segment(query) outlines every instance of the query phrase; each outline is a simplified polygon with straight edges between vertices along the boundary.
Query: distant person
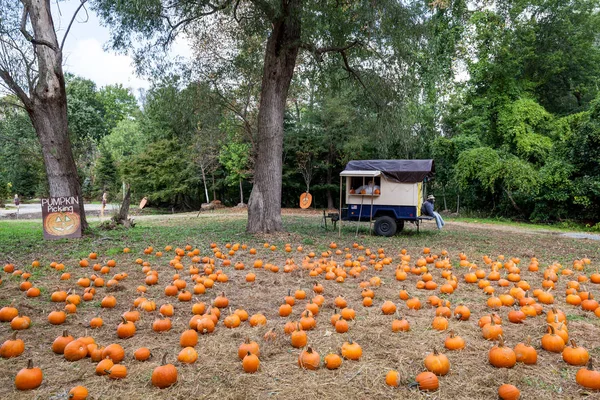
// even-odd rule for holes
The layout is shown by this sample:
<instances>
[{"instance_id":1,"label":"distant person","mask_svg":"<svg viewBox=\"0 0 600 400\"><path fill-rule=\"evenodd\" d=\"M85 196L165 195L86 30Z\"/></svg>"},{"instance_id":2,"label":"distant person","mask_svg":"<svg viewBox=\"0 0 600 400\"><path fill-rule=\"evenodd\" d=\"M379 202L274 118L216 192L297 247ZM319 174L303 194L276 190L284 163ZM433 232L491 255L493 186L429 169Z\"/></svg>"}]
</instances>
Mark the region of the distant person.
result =
<instances>
[{"instance_id":1,"label":"distant person","mask_svg":"<svg viewBox=\"0 0 600 400\"><path fill-rule=\"evenodd\" d=\"M434 206L435 198L433 195L429 195L426 200L422 205L421 209L421 213L424 215L430 216L435 218L438 229L441 230L445 223L443 219L440 214L434 211Z\"/></svg>"},{"instance_id":2,"label":"distant person","mask_svg":"<svg viewBox=\"0 0 600 400\"><path fill-rule=\"evenodd\" d=\"M16 206L17 210L17 216L18 216L20 209L20 199L17 193L16 195L15 193L14 198L14 205Z\"/></svg>"},{"instance_id":3,"label":"distant person","mask_svg":"<svg viewBox=\"0 0 600 400\"><path fill-rule=\"evenodd\" d=\"M356 193L361 194L366 194L371 195L380 190L380 187L377 185L375 185L373 180L370 180L367 185L360 186L356 191Z\"/></svg>"},{"instance_id":4,"label":"distant person","mask_svg":"<svg viewBox=\"0 0 600 400\"><path fill-rule=\"evenodd\" d=\"M107 192L105 191L102 196L101 216L102 217L104 217L104 213L107 202L108 196Z\"/></svg>"}]
</instances>

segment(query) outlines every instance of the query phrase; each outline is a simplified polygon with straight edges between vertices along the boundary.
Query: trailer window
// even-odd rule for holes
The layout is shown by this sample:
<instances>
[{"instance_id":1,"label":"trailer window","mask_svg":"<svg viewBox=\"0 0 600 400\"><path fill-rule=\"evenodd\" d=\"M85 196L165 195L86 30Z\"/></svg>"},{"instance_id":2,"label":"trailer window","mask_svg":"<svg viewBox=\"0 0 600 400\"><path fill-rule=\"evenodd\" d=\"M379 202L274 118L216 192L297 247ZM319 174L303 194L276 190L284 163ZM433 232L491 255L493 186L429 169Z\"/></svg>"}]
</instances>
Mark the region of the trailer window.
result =
<instances>
[{"instance_id":1,"label":"trailer window","mask_svg":"<svg viewBox=\"0 0 600 400\"><path fill-rule=\"evenodd\" d=\"M349 190L350 194L363 195L380 195L381 191L381 177L352 177L350 180L350 186ZM372 180L373 184L369 185Z\"/></svg>"}]
</instances>

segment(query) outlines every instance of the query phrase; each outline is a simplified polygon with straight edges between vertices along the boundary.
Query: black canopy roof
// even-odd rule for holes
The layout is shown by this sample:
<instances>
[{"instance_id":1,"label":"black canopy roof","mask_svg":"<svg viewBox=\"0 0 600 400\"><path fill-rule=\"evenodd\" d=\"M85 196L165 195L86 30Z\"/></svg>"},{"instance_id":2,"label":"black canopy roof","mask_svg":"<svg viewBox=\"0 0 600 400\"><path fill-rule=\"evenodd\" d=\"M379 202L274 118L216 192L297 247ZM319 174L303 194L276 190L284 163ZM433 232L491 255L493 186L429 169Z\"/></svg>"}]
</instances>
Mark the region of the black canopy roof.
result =
<instances>
[{"instance_id":1,"label":"black canopy roof","mask_svg":"<svg viewBox=\"0 0 600 400\"><path fill-rule=\"evenodd\" d=\"M430 178L434 176L435 171L434 160L430 159L420 159L418 160L352 160L346 166L345 170L350 171L381 171L384 176L389 180L400 183L410 183L421 182L426 178Z\"/></svg>"}]
</instances>

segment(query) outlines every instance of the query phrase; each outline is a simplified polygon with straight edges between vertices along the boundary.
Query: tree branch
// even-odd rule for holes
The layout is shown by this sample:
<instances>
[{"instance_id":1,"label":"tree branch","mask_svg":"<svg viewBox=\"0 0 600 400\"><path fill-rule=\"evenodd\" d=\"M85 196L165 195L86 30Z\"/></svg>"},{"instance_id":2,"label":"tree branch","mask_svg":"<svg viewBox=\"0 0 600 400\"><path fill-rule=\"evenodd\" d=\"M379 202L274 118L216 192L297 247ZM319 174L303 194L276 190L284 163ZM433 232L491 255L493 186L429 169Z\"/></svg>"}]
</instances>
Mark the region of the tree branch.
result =
<instances>
[{"instance_id":1,"label":"tree branch","mask_svg":"<svg viewBox=\"0 0 600 400\"><path fill-rule=\"evenodd\" d=\"M20 28L20 32L24 35L25 39L35 45L42 45L46 46L55 51L59 51L59 49L53 44L45 40L40 40L36 39L26 30L27 19L29 12L28 8L25 4L24 7L21 19Z\"/></svg>"},{"instance_id":2,"label":"tree branch","mask_svg":"<svg viewBox=\"0 0 600 400\"><path fill-rule=\"evenodd\" d=\"M349 63L346 52L345 51L341 51L340 53L342 57L344 65L344 69L357 79L361 85L366 91L367 89L359 75L356 72L349 64Z\"/></svg>"},{"instance_id":3,"label":"tree branch","mask_svg":"<svg viewBox=\"0 0 600 400\"><path fill-rule=\"evenodd\" d=\"M60 48L61 52L63 50L66 39L68 35L78 13L84 6L87 1L88 0L81 0L81 3L75 11L73 15L67 28L61 43Z\"/></svg>"},{"instance_id":4,"label":"tree branch","mask_svg":"<svg viewBox=\"0 0 600 400\"><path fill-rule=\"evenodd\" d=\"M23 90L14 80L8 71L4 70L5 69L0 69L0 77L5 83L8 87L19 99L23 104L25 109L29 111L33 109L33 104L28 96Z\"/></svg>"},{"instance_id":5,"label":"tree branch","mask_svg":"<svg viewBox=\"0 0 600 400\"><path fill-rule=\"evenodd\" d=\"M233 16L235 21L239 23L241 22L241 19L238 19L237 14L237 10L240 3L240 0L236 0L236 1L233 8Z\"/></svg>"},{"instance_id":6,"label":"tree branch","mask_svg":"<svg viewBox=\"0 0 600 400\"><path fill-rule=\"evenodd\" d=\"M23 106L23 105L4 100L0 100L0 105L2 105L15 108L19 108L25 110L27 109Z\"/></svg>"},{"instance_id":7,"label":"tree branch","mask_svg":"<svg viewBox=\"0 0 600 400\"><path fill-rule=\"evenodd\" d=\"M355 41L349 43L343 46L333 46L323 47L317 48L314 44L310 44L304 43L300 45L300 48L307 50L312 53L319 62L322 61L322 55L326 53L334 52L341 53L346 51L355 46L362 45L359 41L355 40Z\"/></svg>"},{"instance_id":8,"label":"tree branch","mask_svg":"<svg viewBox=\"0 0 600 400\"><path fill-rule=\"evenodd\" d=\"M162 46L167 46L173 38L177 29L183 25L185 25L197 19L214 14L226 8L231 5L233 0L225 0L222 4L216 5L209 3L207 5L210 9L210 11L200 13L184 19L174 24L173 24L168 16L163 16L166 20L170 28L171 28Z\"/></svg>"}]
</instances>

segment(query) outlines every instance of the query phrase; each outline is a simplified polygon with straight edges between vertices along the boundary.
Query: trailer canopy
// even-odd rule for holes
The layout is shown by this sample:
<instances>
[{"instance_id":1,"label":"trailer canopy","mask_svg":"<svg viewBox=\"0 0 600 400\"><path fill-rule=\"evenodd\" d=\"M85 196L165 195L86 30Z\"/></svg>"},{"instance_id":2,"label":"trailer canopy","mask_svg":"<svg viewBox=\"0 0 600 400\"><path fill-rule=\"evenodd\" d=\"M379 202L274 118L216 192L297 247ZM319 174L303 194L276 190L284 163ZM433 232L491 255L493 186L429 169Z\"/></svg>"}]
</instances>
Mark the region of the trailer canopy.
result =
<instances>
[{"instance_id":1,"label":"trailer canopy","mask_svg":"<svg viewBox=\"0 0 600 400\"><path fill-rule=\"evenodd\" d=\"M424 159L422 160L352 160L346 166L345 170L340 173L340 176L377 176L381 173L390 181L401 183L412 183L421 182L426 178L432 178L436 172L433 159ZM376 175L371 174L378 173Z\"/></svg>"},{"instance_id":2,"label":"trailer canopy","mask_svg":"<svg viewBox=\"0 0 600 400\"><path fill-rule=\"evenodd\" d=\"M340 173L340 176L361 177L363 176L368 177L376 177L381 175L381 171L375 171L371 170L369 171L365 170L361 170L351 171L345 170Z\"/></svg>"}]
</instances>

